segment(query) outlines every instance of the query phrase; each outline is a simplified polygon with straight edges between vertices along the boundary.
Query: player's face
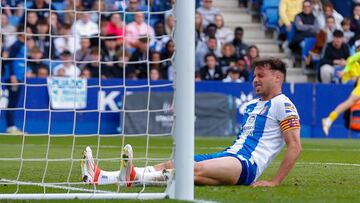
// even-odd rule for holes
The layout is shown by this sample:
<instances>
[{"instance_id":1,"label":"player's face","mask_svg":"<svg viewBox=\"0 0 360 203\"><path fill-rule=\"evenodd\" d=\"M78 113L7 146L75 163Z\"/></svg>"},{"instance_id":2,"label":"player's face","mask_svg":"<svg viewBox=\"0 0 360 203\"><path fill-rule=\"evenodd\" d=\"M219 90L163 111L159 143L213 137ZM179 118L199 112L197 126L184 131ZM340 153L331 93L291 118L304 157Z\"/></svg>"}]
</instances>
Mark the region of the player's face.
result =
<instances>
[{"instance_id":1,"label":"player's face","mask_svg":"<svg viewBox=\"0 0 360 203\"><path fill-rule=\"evenodd\" d=\"M271 70L270 67L255 67L254 74L253 84L256 94L261 97L261 99L267 100L273 91L274 87L276 84L277 83L275 71Z\"/></svg>"}]
</instances>

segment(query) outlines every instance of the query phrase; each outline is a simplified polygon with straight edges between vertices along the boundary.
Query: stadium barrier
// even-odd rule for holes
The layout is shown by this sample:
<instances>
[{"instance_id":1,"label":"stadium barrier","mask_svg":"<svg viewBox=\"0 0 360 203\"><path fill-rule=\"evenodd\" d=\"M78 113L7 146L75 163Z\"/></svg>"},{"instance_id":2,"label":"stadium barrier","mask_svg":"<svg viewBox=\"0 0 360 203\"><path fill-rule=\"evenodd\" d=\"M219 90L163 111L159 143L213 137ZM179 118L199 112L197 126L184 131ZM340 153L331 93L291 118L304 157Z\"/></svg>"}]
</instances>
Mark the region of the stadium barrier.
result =
<instances>
[{"instance_id":1,"label":"stadium barrier","mask_svg":"<svg viewBox=\"0 0 360 203\"><path fill-rule=\"evenodd\" d=\"M152 94L150 100L147 93L149 86L146 81L124 81L116 79L102 80L100 87L97 79L91 79L84 82L80 79L75 85L79 86L76 91L72 91L74 83L57 81L50 90L44 85L47 81L46 79L32 78L27 81L30 85L22 93L20 101L24 101L24 92L27 96L24 115L23 103L19 102L16 112L16 122L18 127L23 127L23 120L26 119L25 132L33 134L46 134L50 128L51 134L89 134L117 134L122 131L121 120L125 117L125 124L128 130L127 134L143 134L146 127L143 118L147 114L146 109L149 104L151 123L149 134L163 134L170 133L172 118L169 113L172 109L172 88L166 85L169 81L152 81L157 88L151 88ZM236 134L237 128L241 121L246 102L256 97L252 89L252 83L196 82L196 118L195 127L197 135L220 136L231 136ZM325 137L321 128L321 118L325 117L337 104L347 98L352 89L352 85L301 83L291 85L287 83L283 87L283 91L296 105L300 116L302 127L301 137L315 137L320 138ZM359 134L355 132L350 132L345 128L343 119L339 118L334 124L330 132L329 138L360 138ZM0 107L2 111L0 119L0 132L4 133L6 128L5 111L7 100L7 91L3 90L0 99ZM124 98L127 100L125 109L129 111L125 115L121 113ZM124 89L124 82L128 91L132 94L123 95ZM138 109L144 106L144 111L137 111L131 112L131 109ZM69 98L65 101L57 101L56 98ZM162 106L162 111L151 111L151 109L158 109ZM74 108L78 109L75 117ZM78 102L71 98L77 97ZM49 93L53 95L49 100ZM97 108L101 110L100 116Z\"/></svg>"}]
</instances>

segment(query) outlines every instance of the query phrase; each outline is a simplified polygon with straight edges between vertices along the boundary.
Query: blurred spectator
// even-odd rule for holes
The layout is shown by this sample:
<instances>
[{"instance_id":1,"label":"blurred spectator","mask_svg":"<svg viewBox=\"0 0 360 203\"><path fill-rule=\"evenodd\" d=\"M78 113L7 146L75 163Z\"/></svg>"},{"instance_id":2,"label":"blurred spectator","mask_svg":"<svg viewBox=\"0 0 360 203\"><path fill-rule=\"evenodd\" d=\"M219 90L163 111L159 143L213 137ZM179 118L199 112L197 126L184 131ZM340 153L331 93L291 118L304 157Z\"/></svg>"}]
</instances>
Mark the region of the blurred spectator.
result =
<instances>
[{"instance_id":1,"label":"blurred spectator","mask_svg":"<svg viewBox=\"0 0 360 203\"><path fill-rule=\"evenodd\" d=\"M23 9L19 9L24 7L24 0L1 0L1 6L3 11L2 12L9 16L14 15L18 16L22 16L24 11ZM14 8L16 9L13 9Z\"/></svg>"},{"instance_id":2,"label":"blurred spectator","mask_svg":"<svg viewBox=\"0 0 360 203\"><path fill-rule=\"evenodd\" d=\"M215 14L215 24L217 28L216 33L216 38L221 42L221 46L225 45L224 44L232 42L232 41L234 37L232 31L227 27L225 27L224 22L223 16L221 14L217 14L216 16Z\"/></svg>"},{"instance_id":3,"label":"blurred spectator","mask_svg":"<svg viewBox=\"0 0 360 203\"><path fill-rule=\"evenodd\" d=\"M167 20L164 22L166 22L165 26L165 30L167 34L171 34L173 31L175 27L175 17L171 14L167 16L165 20Z\"/></svg>"},{"instance_id":4,"label":"blurred spectator","mask_svg":"<svg viewBox=\"0 0 360 203\"><path fill-rule=\"evenodd\" d=\"M148 58L148 39L147 37L143 37L139 39L138 45L136 50L132 55L129 61L133 63L128 65L126 70L127 72L127 78L136 78L143 79L148 77L147 63L146 61Z\"/></svg>"},{"instance_id":5,"label":"blurred spectator","mask_svg":"<svg viewBox=\"0 0 360 203\"><path fill-rule=\"evenodd\" d=\"M65 10L68 12L64 12L62 16L62 22L64 23L73 25L74 23L75 15L76 13L72 11L83 11L84 9L82 8L81 1L77 0L64 0L65 8Z\"/></svg>"},{"instance_id":6,"label":"blurred spectator","mask_svg":"<svg viewBox=\"0 0 360 203\"><path fill-rule=\"evenodd\" d=\"M107 25L107 35L112 35L117 36L119 37L117 41L118 44L121 45L123 41L123 38L125 29L125 25L124 23L121 19L121 17L119 13L115 13L110 16L110 21Z\"/></svg>"},{"instance_id":7,"label":"blurred spectator","mask_svg":"<svg viewBox=\"0 0 360 203\"><path fill-rule=\"evenodd\" d=\"M37 29L38 36L34 36L33 38L36 46L39 47L43 54L43 58L47 58L48 59L50 55L50 49L51 47L54 51L54 47L52 45L50 48L50 38L49 29L49 25L45 19L40 19L38 22L36 27Z\"/></svg>"},{"instance_id":8,"label":"blurred spectator","mask_svg":"<svg viewBox=\"0 0 360 203\"><path fill-rule=\"evenodd\" d=\"M128 47L135 48L137 47L137 45L140 36L145 36L150 38L154 37L154 31L152 27L148 25L144 22L144 14L142 13L136 13L134 22L132 22L127 25L126 26L126 32L125 30L126 39L125 41Z\"/></svg>"},{"instance_id":9,"label":"blurred spectator","mask_svg":"<svg viewBox=\"0 0 360 203\"><path fill-rule=\"evenodd\" d=\"M55 76L64 77L70 77L74 78L79 76L80 74L80 70L73 62L72 54L68 51L64 51L61 55L60 57L63 62L55 67L53 71L53 75Z\"/></svg>"},{"instance_id":10,"label":"blurred spectator","mask_svg":"<svg viewBox=\"0 0 360 203\"><path fill-rule=\"evenodd\" d=\"M279 24L280 26L284 26L286 27L286 31L289 32L291 29L292 24L294 21L296 15L302 11L303 3L304 0L280 0L279 9L279 18L280 16Z\"/></svg>"},{"instance_id":11,"label":"blurred spectator","mask_svg":"<svg viewBox=\"0 0 360 203\"><path fill-rule=\"evenodd\" d=\"M216 38L217 27L216 26L214 23L209 23L204 32L205 36L204 38L206 42L207 40L207 39L211 37L211 38L215 38L216 40L216 46L219 52L220 50L221 52L221 48L222 46L220 40Z\"/></svg>"},{"instance_id":12,"label":"blurred spectator","mask_svg":"<svg viewBox=\"0 0 360 203\"><path fill-rule=\"evenodd\" d=\"M288 35L292 28L293 23L296 15L302 11L303 1L304 0L280 0L279 7L279 18L280 34L278 35L278 39L281 43L280 42L279 47L282 51L285 45L284 41L289 40L291 41L291 39L287 39Z\"/></svg>"},{"instance_id":13,"label":"blurred spectator","mask_svg":"<svg viewBox=\"0 0 360 203\"><path fill-rule=\"evenodd\" d=\"M30 70L27 75L27 77L35 77L37 74L38 76L38 70L40 66L47 67L48 70L48 65L42 62L43 54L39 48L37 47L33 47L29 52L29 59L31 59L27 61L27 68L30 69Z\"/></svg>"},{"instance_id":14,"label":"blurred spectator","mask_svg":"<svg viewBox=\"0 0 360 203\"><path fill-rule=\"evenodd\" d=\"M152 38L150 44L150 48L155 50L159 52L161 52L164 50L165 46L165 45L170 39L170 37L168 36L166 36L165 30L165 26L163 22L164 21L157 21L155 24L154 28L155 34L155 38Z\"/></svg>"},{"instance_id":15,"label":"blurred spectator","mask_svg":"<svg viewBox=\"0 0 360 203\"><path fill-rule=\"evenodd\" d=\"M234 38L232 42L235 48L235 51L236 57L240 58L246 55L247 50L248 46L247 44L243 42L243 37L244 31L242 27L236 27L234 33Z\"/></svg>"},{"instance_id":16,"label":"blurred spectator","mask_svg":"<svg viewBox=\"0 0 360 203\"><path fill-rule=\"evenodd\" d=\"M198 45L196 52L195 51L196 55L195 64L196 70L198 70L205 65L204 57L209 53L215 54L217 58L221 56L220 50L219 52L217 45L217 41L215 37L209 37L207 41Z\"/></svg>"},{"instance_id":17,"label":"blurred spectator","mask_svg":"<svg viewBox=\"0 0 360 203\"><path fill-rule=\"evenodd\" d=\"M238 69L240 76L239 75L240 80L244 82L249 81L250 74L247 69L245 64L245 60L242 58L237 58L236 62L235 63L235 67Z\"/></svg>"},{"instance_id":18,"label":"blurred spectator","mask_svg":"<svg viewBox=\"0 0 360 203\"><path fill-rule=\"evenodd\" d=\"M318 22L313 14L312 15L311 9L311 5L310 1L304 1L303 6L303 11L297 15L296 15L294 24L295 26L295 33L293 38L290 44L289 43L289 48L297 55L301 55L301 50L300 43L306 38L311 38L309 37L315 38L320 29Z\"/></svg>"},{"instance_id":19,"label":"blurred spectator","mask_svg":"<svg viewBox=\"0 0 360 203\"><path fill-rule=\"evenodd\" d=\"M221 81L226 82L232 82L239 83L243 82L240 78L240 74L238 69L234 67L232 67L227 70L227 74L226 78L225 78Z\"/></svg>"},{"instance_id":20,"label":"blurred spectator","mask_svg":"<svg viewBox=\"0 0 360 203\"><path fill-rule=\"evenodd\" d=\"M195 71L195 81L201 81L201 78L200 71Z\"/></svg>"},{"instance_id":21,"label":"blurred spectator","mask_svg":"<svg viewBox=\"0 0 360 203\"><path fill-rule=\"evenodd\" d=\"M152 11L166 11L172 9L172 5L176 2L173 0L149 0L149 1Z\"/></svg>"},{"instance_id":22,"label":"blurred spectator","mask_svg":"<svg viewBox=\"0 0 360 203\"><path fill-rule=\"evenodd\" d=\"M347 43L351 40L350 39L354 37L354 32L351 31L351 20L347 18L344 18L342 22L341 23L342 30L344 34L344 38L346 44Z\"/></svg>"},{"instance_id":23,"label":"blurred spectator","mask_svg":"<svg viewBox=\"0 0 360 203\"><path fill-rule=\"evenodd\" d=\"M45 1L47 0L34 0L32 6L28 8L32 10L36 10L36 13L39 19L44 19L46 20L50 15L50 9L52 10L56 10L51 4L51 6Z\"/></svg>"},{"instance_id":24,"label":"blurred spectator","mask_svg":"<svg viewBox=\"0 0 360 203\"><path fill-rule=\"evenodd\" d=\"M330 2L328 2L323 5L324 13L324 17L326 18L318 19L320 26L320 27L324 27L324 26L326 22L327 17L332 16L334 19L335 25L335 29L341 29L341 23L344 17L335 10L334 9L333 4Z\"/></svg>"},{"instance_id":25,"label":"blurred spectator","mask_svg":"<svg viewBox=\"0 0 360 203\"><path fill-rule=\"evenodd\" d=\"M89 38L81 38L80 43L80 49L76 51L75 56L75 61L77 62L86 61L90 61L92 60L91 53L91 42ZM85 63L81 63L77 66L80 68L82 68L87 64Z\"/></svg>"},{"instance_id":26,"label":"blurred spectator","mask_svg":"<svg viewBox=\"0 0 360 203\"><path fill-rule=\"evenodd\" d=\"M72 29L74 33L77 37L84 36L91 36L95 35L99 33L99 29L98 24L90 20L90 14L88 13L80 13L79 16L78 20L75 22L72 28Z\"/></svg>"},{"instance_id":27,"label":"blurred spectator","mask_svg":"<svg viewBox=\"0 0 360 203\"><path fill-rule=\"evenodd\" d=\"M128 4L126 10L126 12L134 12L144 11L148 8L141 7L140 3L139 5L139 0L128 0ZM128 24L134 21L136 17L136 14L131 14L127 13L127 15L125 15L125 20L126 24Z\"/></svg>"},{"instance_id":28,"label":"blurred spectator","mask_svg":"<svg viewBox=\"0 0 360 203\"><path fill-rule=\"evenodd\" d=\"M99 73L100 70L99 69L100 65L99 60L99 51L98 47L96 47L92 49L91 50L87 59L89 59L86 61L91 61L90 63L86 63L82 64L82 70L87 70L90 72L90 76L94 78L99 78L100 73L102 76L106 70L104 70L105 68L101 70L103 72Z\"/></svg>"},{"instance_id":29,"label":"blurred spectator","mask_svg":"<svg viewBox=\"0 0 360 203\"><path fill-rule=\"evenodd\" d=\"M232 44L228 43L229 44L225 44L222 48L222 56L219 60L219 65L221 69L222 69L224 74L226 73L226 69L230 66L230 64L235 62L236 61L235 50L234 46Z\"/></svg>"},{"instance_id":30,"label":"blurred spectator","mask_svg":"<svg viewBox=\"0 0 360 203\"><path fill-rule=\"evenodd\" d=\"M51 32L52 35L56 35L59 34L60 26L61 28L61 23L60 23L57 15L55 14L57 13L51 13L51 17L49 18L48 19L48 24L52 26L50 26Z\"/></svg>"},{"instance_id":31,"label":"blurred spectator","mask_svg":"<svg viewBox=\"0 0 360 203\"><path fill-rule=\"evenodd\" d=\"M323 6L321 0L313 0L311 1L312 7L312 12L316 19L325 19L324 16ZM321 28L324 28L324 25L320 25L320 21L319 23L318 21L320 29Z\"/></svg>"},{"instance_id":32,"label":"blurred spectator","mask_svg":"<svg viewBox=\"0 0 360 203\"><path fill-rule=\"evenodd\" d=\"M321 82L326 83L331 83L334 75L335 68L336 66L343 67L346 65L346 60L350 55L350 53L348 45L344 42L344 37L343 32L339 30L335 30L333 34L333 41L327 44L324 54L321 60L320 74Z\"/></svg>"},{"instance_id":33,"label":"blurred spectator","mask_svg":"<svg viewBox=\"0 0 360 203\"><path fill-rule=\"evenodd\" d=\"M106 62L101 64L102 71L107 71L116 67L118 63L117 53L122 50L122 47L118 45L117 45L116 41L119 39L116 36L112 35L108 35L106 39L104 40L105 42L105 46L103 47L101 47L101 62ZM92 76L95 77L97 76L92 72Z\"/></svg>"},{"instance_id":34,"label":"blurred spectator","mask_svg":"<svg viewBox=\"0 0 360 203\"><path fill-rule=\"evenodd\" d=\"M156 80L160 80L162 79L161 76L160 69L158 68L151 68L150 71L150 80L152 81Z\"/></svg>"},{"instance_id":35,"label":"blurred spectator","mask_svg":"<svg viewBox=\"0 0 360 203\"><path fill-rule=\"evenodd\" d=\"M38 17L36 13L37 12L32 11L28 11L27 14L26 29L26 33L32 34L36 34L37 33L37 29L36 26L37 28Z\"/></svg>"},{"instance_id":36,"label":"blurred spectator","mask_svg":"<svg viewBox=\"0 0 360 203\"><path fill-rule=\"evenodd\" d=\"M174 54L175 50L175 44L173 40L171 39L166 43L164 52L161 53L162 66L164 71L168 70L167 71L167 73L162 76L164 77L162 78L167 79L172 81L174 78L174 68L171 60Z\"/></svg>"},{"instance_id":37,"label":"blurred spectator","mask_svg":"<svg viewBox=\"0 0 360 203\"><path fill-rule=\"evenodd\" d=\"M334 17L332 16L328 16L326 19L326 25L324 30L326 33L326 42L330 42L333 41L333 33L336 29Z\"/></svg>"},{"instance_id":38,"label":"blurred spectator","mask_svg":"<svg viewBox=\"0 0 360 203\"><path fill-rule=\"evenodd\" d=\"M9 92L7 109L6 114L7 129L7 133L12 134L22 134L20 130L16 127L15 122L15 110L10 110L17 107L22 89L23 85L19 84L24 82L25 76L28 71L29 70L25 70L26 66L25 65L25 60L26 55L25 50L25 35L21 34L17 36L17 40L9 49L9 58L20 58L18 59L9 61L6 64L3 79L7 85L4 85ZM24 32L24 25L18 25L17 32Z\"/></svg>"},{"instance_id":39,"label":"blurred spectator","mask_svg":"<svg viewBox=\"0 0 360 203\"><path fill-rule=\"evenodd\" d=\"M200 43L204 41L204 36L205 38L203 31L202 21L202 17L200 13L196 11L195 16L195 47L197 47L199 43Z\"/></svg>"},{"instance_id":40,"label":"blurred spectator","mask_svg":"<svg viewBox=\"0 0 360 203\"><path fill-rule=\"evenodd\" d=\"M71 25L69 24L64 24L64 25L60 27L59 32L60 37L55 37L53 38L55 50L55 56L52 57L54 58L59 58L61 53L66 50L70 51L73 54L75 51L75 37L71 35Z\"/></svg>"},{"instance_id":41,"label":"blurred spectator","mask_svg":"<svg viewBox=\"0 0 360 203\"><path fill-rule=\"evenodd\" d=\"M254 60L260 57L259 50L257 46L253 45L252 45L248 47L246 56L244 56L245 64L247 68L248 71L252 72L252 64Z\"/></svg>"},{"instance_id":42,"label":"blurred spectator","mask_svg":"<svg viewBox=\"0 0 360 203\"><path fill-rule=\"evenodd\" d=\"M90 79L92 76L90 70L89 70L85 68L86 69L82 69L80 75L81 78L84 79Z\"/></svg>"},{"instance_id":43,"label":"blurred spectator","mask_svg":"<svg viewBox=\"0 0 360 203\"><path fill-rule=\"evenodd\" d=\"M102 74L107 78L120 78L124 79L125 74L124 64L126 64L129 60L131 56L130 52L129 52L126 50L120 49L116 54L116 58L121 62L116 63L115 66L111 67L110 69L102 70L103 72Z\"/></svg>"},{"instance_id":44,"label":"blurred spectator","mask_svg":"<svg viewBox=\"0 0 360 203\"><path fill-rule=\"evenodd\" d=\"M213 7L212 2L212 0L202 0L202 5L196 10L202 15L203 21L203 23L202 24L204 28L209 24L214 22L215 15L220 14L220 13L219 9Z\"/></svg>"},{"instance_id":45,"label":"blurred spectator","mask_svg":"<svg viewBox=\"0 0 360 203\"><path fill-rule=\"evenodd\" d=\"M47 66L44 64L40 64L38 67L37 73L36 77L43 78L47 78L49 75L49 70L48 66Z\"/></svg>"},{"instance_id":46,"label":"blurred spectator","mask_svg":"<svg viewBox=\"0 0 360 203\"><path fill-rule=\"evenodd\" d=\"M223 74L221 69L217 64L217 59L216 55L212 53L207 53L203 59L204 60L206 65L201 68L200 71L200 75L202 80L222 80L223 78Z\"/></svg>"},{"instance_id":47,"label":"blurred spectator","mask_svg":"<svg viewBox=\"0 0 360 203\"><path fill-rule=\"evenodd\" d=\"M360 4L356 4L354 7L353 12L353 16L351 20L351 32L352 30L355 34L359 34L360 32Z\"/></svg>"},{"instance_id":48,"label":"blurred spectator","mask_svg":"<svg viewBox=\"0 0 360 203\"><path fill-rule=\"evenodd\" d=\"M156 51L152 51L150 54L150 69L155 68L159 70L161 75L159 76L162 78L167 79L168 77L167 67L161 62L161 56L160 52Z\"/></svg>"},{"instance_id":49,"label":"blurred spectator","mask_svg":"<svg viewBox=\"0 0 360 203\"><path fill-rule=\"evenodd\" d=\"M89 10L94 11L99 11L104 13L95 12L91 12L90 14L90 18L92 22L96 22L97 23L99 22L99 18L104 17L110 18L110 14L106 12L105 13L105 8L104 1L102 0L96 0L93 5L93 7Z\"/></svg>"},{"instance_id":50,"label":"blurred spectator","mask_svg":"<svg viewBox=\"0 0 360 203\"><path fill-rule=\"evenodd\" d=\"M5 48L5 49L9 48L12 44L14 44L17 39L16 35L14 34L16 30L16 28L10 24L9 25L8 17L7 15L3 13L1 16L1 32L3 39L2 37L3 43L3 47L0 48Z\"/></svg>"},{"instance_id":51,"label":"blurred spectator","mask_svg":"<svg viewBox=\"0 0 360 203\"><path fill-rule=\"evenodd\" d=\"M93 0L81 0L80 3L81 1L81 5L83 9L87 11L92 9L95 1ZM96 3L98 3L97 1Z\"/></svg>"}]
</instances>

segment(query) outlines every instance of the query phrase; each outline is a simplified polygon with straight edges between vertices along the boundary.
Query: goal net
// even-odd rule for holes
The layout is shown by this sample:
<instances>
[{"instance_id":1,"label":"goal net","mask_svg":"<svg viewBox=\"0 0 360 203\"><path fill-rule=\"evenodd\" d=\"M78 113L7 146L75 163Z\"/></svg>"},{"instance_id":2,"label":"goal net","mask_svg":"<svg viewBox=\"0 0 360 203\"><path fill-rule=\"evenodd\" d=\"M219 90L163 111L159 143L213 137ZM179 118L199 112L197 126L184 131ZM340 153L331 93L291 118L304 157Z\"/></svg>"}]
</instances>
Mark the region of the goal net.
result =
<instances>
[{"instance_id":1,"label":"goal net","mask_svg":"<svg viewBox=\"0 0 360 203\"><path fill-rule=\"evenodd\" d=\"M178 2L167 0L104 0L93 1L61 0L27 0L23 1L2 1L0 13L2 19L0 25L1 36L0 131L0 199L101 199L130 198L147 199L173 197L191 200L193 196L193 185L192 158L193 152L194 90L193 51L186 51L193 48L193 37L184 37L192 32L193 14L177 19L175 28L175 13L194 12L194 3L189 0ZM108 171L121 171L122 149L127 144L131 144L134 151L134 167L146 167L170 160L174 160L176 175L167 181L135 182L131 188L123 187L126 183L120 180L115 184L107 185L85 184L82 180L80 166L83 151L87 145L91 147L94 159L99 168ZM186 66L180 70L174 67Z\"/></svg>"}]
</instances>

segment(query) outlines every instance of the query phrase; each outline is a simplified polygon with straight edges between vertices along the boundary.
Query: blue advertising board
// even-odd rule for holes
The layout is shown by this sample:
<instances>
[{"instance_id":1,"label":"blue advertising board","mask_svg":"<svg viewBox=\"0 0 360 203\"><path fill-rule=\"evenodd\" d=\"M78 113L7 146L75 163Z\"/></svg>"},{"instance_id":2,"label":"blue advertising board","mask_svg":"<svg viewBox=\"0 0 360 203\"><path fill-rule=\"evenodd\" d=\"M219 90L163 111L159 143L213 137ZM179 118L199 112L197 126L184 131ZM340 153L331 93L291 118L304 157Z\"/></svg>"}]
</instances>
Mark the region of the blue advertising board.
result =
<instances>
[{"instance_id":1,"label":"blue advertising board","mask_svg":"<svg viewBox=\"0 0 360 203\"><path fill-rule=\"evenodd\" d=\"M23 88L19 104L19 108L16 112L16 125L21 128L24 127L26 132L36 134L118 134L121 121L121 117L126 94L137 92L145 92L149 90L153 92L170 92L173 90L170 82L166 81L158 81L148 84L147 81L124 81L115 79L101 81L93 79L88 80L87 85L87 104L85 109L69 110L60 110L52 109L50 104L47 84L45 79L29 79L27 82L27 89ZM302 83L292 85L288 84L284 84L283 89L283 93L289 97L296 106L300 115L302 129L301 133L302 137L325 137L321 128L321 118L327 116L332 109L343 100L347 98L352 89L352 85L323 84L311 83ZM242 116L246 103L257 96L253 92L252 83L233 83L211 82L196 82L196 93L205 93L207 92L231 95L236 99L228 101L236 102L236 119L239 126ZM350 134L343 124L344 122L341 115L331 129L329 137L334 138L360 137L357 133ZM6 99L6 90L0 98L0 107L3 109L0 118L0 132L5 132L6 128L5 116L6 110L1 106L2 100ZM23 106L24 100L26 104L24 109ZM26 93L26 100L23 99Z\"/></svg>"}]
</instances>

